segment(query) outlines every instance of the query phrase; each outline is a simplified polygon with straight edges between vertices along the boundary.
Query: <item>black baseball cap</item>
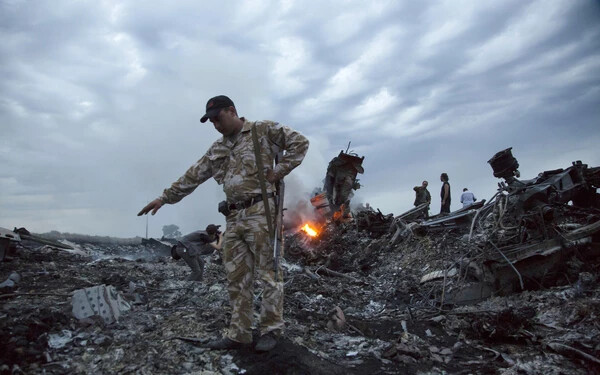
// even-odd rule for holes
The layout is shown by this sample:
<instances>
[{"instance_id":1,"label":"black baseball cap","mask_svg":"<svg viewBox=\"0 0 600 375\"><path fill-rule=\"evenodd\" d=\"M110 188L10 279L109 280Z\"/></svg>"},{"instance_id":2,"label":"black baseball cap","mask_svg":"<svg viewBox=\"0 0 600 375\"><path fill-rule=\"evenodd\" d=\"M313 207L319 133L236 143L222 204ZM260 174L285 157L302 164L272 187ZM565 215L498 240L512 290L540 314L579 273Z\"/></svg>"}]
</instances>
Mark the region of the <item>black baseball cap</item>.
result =
<instances>
[{"instance_id":1,"label":"black baseball cap","mask_svg":"<svg viewBox=\"0 0 600 375\"><path fill-rule=\"evenodd\" d=\"M210 235L213 235L217 233L219 229L220 225L209 224L206 228L206 232Z\"/></svg>"},{"instance_id":2,"label":"black baseball cap","mask_svg":"<svg viewBox=\"0 0 600 375\"><path fill-rule=\"evenodd\" d=\"M218 115L221 109L230 107L231 106L235 107L233 101L228 97L224 95L220 95L209 99L206 105L206 114L199 120L203 123L207 121L211 117Z\"/></svg>"}]
</instances>

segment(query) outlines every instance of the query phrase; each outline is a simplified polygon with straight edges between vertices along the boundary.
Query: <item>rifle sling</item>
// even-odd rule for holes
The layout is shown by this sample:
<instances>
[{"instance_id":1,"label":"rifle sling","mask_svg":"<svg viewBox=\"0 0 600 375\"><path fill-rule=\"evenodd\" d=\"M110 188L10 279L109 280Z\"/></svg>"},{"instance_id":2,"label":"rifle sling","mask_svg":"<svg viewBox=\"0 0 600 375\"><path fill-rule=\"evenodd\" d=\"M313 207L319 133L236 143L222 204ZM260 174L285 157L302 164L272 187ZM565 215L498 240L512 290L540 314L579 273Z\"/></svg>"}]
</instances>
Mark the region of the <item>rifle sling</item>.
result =
<instances>
[{"instance_id":1,"label":"rifle sling","mask_svg":"<svg viewBox=\"0 0 600 375\"><path fill-rule=\"evenodd\" d=\"M256 129L256 125L253 125L251 129L255 155L256 162L258 170L258 176L266 214L267 224L269 236L274 235L272 219L270 209L267 193L266 182L264 174L264 167L262 157L260 153L260 146Z\"/></svg>"}]
</instances>

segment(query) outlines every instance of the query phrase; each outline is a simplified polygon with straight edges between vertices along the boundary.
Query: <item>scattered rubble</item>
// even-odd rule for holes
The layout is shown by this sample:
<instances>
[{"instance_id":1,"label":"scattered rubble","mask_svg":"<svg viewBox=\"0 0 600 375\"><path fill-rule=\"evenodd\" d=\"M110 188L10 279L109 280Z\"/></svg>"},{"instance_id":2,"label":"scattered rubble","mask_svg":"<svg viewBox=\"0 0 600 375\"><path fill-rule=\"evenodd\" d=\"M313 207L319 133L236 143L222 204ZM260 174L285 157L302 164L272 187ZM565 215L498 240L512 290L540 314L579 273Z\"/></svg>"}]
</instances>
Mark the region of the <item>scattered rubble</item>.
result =
<instances>
[{"instance_id":1,"label":"scattered rubble","mask_svg":"<svg viewBox=\"0 0 600 375\"><path fill-rule=\"evenodd\" d=\"M129 244L70 242L72 251L22 240L0 266L0 281L17 272L22 280L1 291L0 330L0 373L56 374L69 373L101 374L105 373L290 374L362 374L366 373L463 374L581 374L600 373L600 245L600 209L591 190L598 188L598 170L577 162L569 169L546 172L530 181L517 181L515 162L503 151L500 172L505 180L493 198L453 213L425 220L414 212L397 216L368 209L355 213L351 220L332 220L314 227L314 233L291 230L285 240L286 335L273 352L258 354L249 348L238 351L208 351L197 344L220 335L230 317L223 264L208 260L203 283L185 281L186 266L170 257L168 243L149 241ZM96 289L96 300L119 301L118 316L105 320L97 311L80 320L72 312L78 295ZM256 307L262 296L257 283Z\"/></svg>"}]
</instances>

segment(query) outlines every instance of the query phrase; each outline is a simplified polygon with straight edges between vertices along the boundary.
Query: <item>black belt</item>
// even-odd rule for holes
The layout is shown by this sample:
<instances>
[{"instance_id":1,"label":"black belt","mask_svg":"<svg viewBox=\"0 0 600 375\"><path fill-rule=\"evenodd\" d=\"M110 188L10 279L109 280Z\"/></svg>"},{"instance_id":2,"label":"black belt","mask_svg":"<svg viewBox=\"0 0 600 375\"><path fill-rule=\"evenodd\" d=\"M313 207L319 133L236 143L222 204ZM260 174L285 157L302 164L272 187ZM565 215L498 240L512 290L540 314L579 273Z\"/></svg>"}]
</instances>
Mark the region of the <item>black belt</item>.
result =
<instances>
[{"instance_id":1,"label":"black belt","mask_svg":"<svg viewBox=\"0 0 600 375\"><path fill-rule=\"evenodd\" d=\"M244 201L240 201L228 204L228 208L230 211L244 209L249 207L263 200L262 194L259 194L255 196L248 199ZM267 199L275 196L276 194L273 192L267 194Z\"/></svg>"}]
</instances>

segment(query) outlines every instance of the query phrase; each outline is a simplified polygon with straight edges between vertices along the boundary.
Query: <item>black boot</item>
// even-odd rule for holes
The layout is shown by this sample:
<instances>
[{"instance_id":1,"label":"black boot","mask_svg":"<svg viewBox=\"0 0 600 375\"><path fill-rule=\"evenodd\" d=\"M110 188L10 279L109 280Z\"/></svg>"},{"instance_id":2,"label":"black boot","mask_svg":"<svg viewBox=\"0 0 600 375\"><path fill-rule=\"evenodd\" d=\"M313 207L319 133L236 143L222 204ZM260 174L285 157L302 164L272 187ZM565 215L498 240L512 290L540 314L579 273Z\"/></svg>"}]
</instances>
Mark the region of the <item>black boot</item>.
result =
<instances>
[{"instance_id":1,"label":"black boot","mask_svg":"<svg viewBox=\"0 0 600 375\"><path fill-rule=\"evenodd\" d=\"M207 343L203 345L203 347L214 350L227 350L238 349L242 348L245 344L232 340L224 336L223 338L212 340Z\"/></svg>"},{"instance_id":2,"label":"black boot","mask_svg":"<svg viewBox=\"0 0 600 375\"><path fill-rule=\"evenodd\" d=\"M271 332L270 332L260 337L256 345L255 346L255 350L258 352L266 352L271 350L277 345L279 337L273 333Z\"/></svg>"}]
</instances>

